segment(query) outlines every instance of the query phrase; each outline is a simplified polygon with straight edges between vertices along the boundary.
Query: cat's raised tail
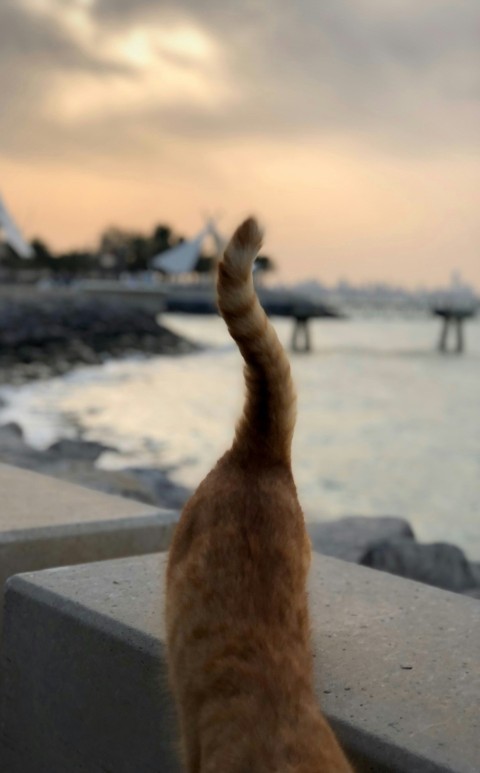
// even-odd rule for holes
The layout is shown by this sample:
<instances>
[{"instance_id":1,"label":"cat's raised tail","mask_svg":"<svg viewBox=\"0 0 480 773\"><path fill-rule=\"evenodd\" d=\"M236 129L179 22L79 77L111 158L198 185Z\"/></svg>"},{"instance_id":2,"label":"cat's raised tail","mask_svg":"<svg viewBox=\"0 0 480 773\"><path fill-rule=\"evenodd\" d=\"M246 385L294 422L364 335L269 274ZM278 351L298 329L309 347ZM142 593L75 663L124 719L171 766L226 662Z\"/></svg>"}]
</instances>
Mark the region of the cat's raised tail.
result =
<instances>
[{"instance_id":1,"label":"cat's raised tail","mask_svg":"<svg viewBox=\"0 0 480 773\"><path fill-rule=\"evenodd\" d=\"M248 218L237 229L225 250L223 258L219 264L217 286L218 306L231 335L236 342L245 361L244 373L246 388L246 397L242 416L237 425L232 451L246 461L260 460L264 463L290 463L291 445L296 415L296 397L288 359L274 329L259 302L253 281L252 266L262 244L262 231L254 218Z\"/></svg>"}]
</instances>

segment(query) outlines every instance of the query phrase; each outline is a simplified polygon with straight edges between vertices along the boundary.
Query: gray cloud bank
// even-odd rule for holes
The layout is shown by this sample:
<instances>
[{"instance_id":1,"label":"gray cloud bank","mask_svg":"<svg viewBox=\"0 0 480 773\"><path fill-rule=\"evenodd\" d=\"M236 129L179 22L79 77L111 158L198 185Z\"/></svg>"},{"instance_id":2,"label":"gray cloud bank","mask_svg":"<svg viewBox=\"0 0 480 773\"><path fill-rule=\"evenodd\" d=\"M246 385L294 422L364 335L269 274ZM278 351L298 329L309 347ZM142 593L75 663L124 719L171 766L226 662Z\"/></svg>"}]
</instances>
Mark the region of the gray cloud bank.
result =
<instances>
[{"instance_id":1,"label":"gray cloud bank","mask_svg":"<svg viewBox=\"0 0 480 773\"><path fill-rule=\"evenodd\" d=\"M480 119L480 6L477 0L391 0L300 0L296 4L281 0L247 1L219 0L164 2L156 0L95 0L89 15L99 31L124 31L142 23L170 26L175 23L193 24L211 37L219 46L232 99L212 105L145 105L141 112L112 125L111 116L84 122L81 127L60 125L42 109L53 79L58 72L94 74L99 80L117 74L129 80L139 77L133 66L90 52L51 15L43 16L17 0L2 0L0 7L0 89L3 97L0 118L0 153L7 155L47 156L53 154L112 153L127 147L132 153L146 131L154 130L159 138L168 135L208 138L254 135L345 134L401 152L430 152L437 149L478 147ZM66 0L56 0L59 10Z\"/></svg>"}]
</instances>

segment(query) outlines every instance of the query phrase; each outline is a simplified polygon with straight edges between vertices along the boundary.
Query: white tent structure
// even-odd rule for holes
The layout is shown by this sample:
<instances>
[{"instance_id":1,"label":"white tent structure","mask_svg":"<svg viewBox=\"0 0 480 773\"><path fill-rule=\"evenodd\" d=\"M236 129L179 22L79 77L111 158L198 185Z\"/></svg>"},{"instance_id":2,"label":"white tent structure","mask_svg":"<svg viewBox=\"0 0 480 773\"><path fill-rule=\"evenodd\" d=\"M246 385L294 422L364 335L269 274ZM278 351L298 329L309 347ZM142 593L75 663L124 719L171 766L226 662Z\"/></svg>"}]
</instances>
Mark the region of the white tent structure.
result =
<instances>
[{"instance_id":1,"label":"white tent structure","mask_svg":"<svg viewBox=\"0 0 480 773\"><path fill-rule=\"evenodd\" d=\"M178 275L192 272L201 254L204 241L207 236L212 236L219 254L223 246L224 242L217 230L213 221L208 221L204 228L191 240L185 241L178 245L153 257L151 263L152 268L161 270L168 274L174 275Z\"/></svg>"},{"instance_id":2,"label":"white tent structure","mask_svg":"<svg viewBox=\"0 0 480 773\"><path fill-rule=\"evenodd\" d=\"M7 244L22 258L28 259L33 257L33 249L24 239L19 229L12 218L0 195L0 245L2 241Z\"/></svg>"},{"instance_id":3,"label":"white tent structure","mask_svg":"<svg viewBox=\"0 0 480 773\"><path fill-rule=\"evenodd\" d=\"M159 269L169 274L180 274L192 272L201 253L204 240L208 232L207 226L197 234L194 239L182 242L182 243L153 257L151 264L152 268Z\"/></svg>"}]
</instances>

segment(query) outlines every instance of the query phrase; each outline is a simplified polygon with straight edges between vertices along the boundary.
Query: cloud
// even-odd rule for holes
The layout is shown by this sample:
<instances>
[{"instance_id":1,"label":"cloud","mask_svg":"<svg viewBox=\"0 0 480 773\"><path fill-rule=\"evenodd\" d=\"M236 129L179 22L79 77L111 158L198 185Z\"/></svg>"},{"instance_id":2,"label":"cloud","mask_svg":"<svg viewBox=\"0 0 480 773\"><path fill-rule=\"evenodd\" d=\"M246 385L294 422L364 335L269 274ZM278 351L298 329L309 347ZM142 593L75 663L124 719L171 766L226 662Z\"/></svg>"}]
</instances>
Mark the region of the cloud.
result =
<instances>
[{"instance_id":1,"label":"cloud","mask_svg":"<svg viewBox=\"0 0 480 773\"><path fill-rule=\"evenodd\" d=\"M480 52L477 36L480 13L477 0L422 0L390 0L300 0L295 4L280 0L234 2L230 0L180 0L175 3L149 0L5 0L0 5L0 85L3 101L0 122L4 153L113 156L122 149L131 157L142 155L152 142L161 150L171 137L215 142L220 138L254 136L351 135L394 152L426 153L439 149L477 145L480 114Z\"/></svg>"},{"instance_id":2,"label":"cloud","mask_svg":"<svg viewBox=\"0 0 480 773\"><path fill-rule=\"evenodd\" d=\"M179 3L121 0L98 0L94 10L101 23L128 25L141 18L167 21L177 14L206 29L223 46L232 90L237 96L235 113L222 109L210 114L184 110L168 110L166 118L180 131L183 124L191 133L196 127L204 134L210 122L213 132L234 130L235 121L239 122L239 131L272 131L349 131L357 129L378 139L415 143L476 142L478 135L474 118L479 117L480 77L480 49L478 45L480 10L476 0L453 3L449 0L425 0L421 3L405 0L386 3L381 0L306 0L296 3L266 1L261 4L250 2L199 2L184 0Z\"/></svg>"},{"instance_id":3,"label":"cloud","mask_svg":"<svg viewBox=\"0 0 480 773\"><path fill-rule=\"evenodd\" d=\"M96 78L99 82L114 75L124 78L132 78L133 74L124 63L98 56L95 52L87 51L67 26L53 13L45 12L40 1L37 9L34 3L23 3L16 0L3 0L0 6L0 92L2 96L2 106L0 112L0 131L2 138L0 152L4 155L15 154L40 155L58 152L65 138L46 108L52 91L59 76L72 79L79 74Z\"/></svg>"}]
</instances>

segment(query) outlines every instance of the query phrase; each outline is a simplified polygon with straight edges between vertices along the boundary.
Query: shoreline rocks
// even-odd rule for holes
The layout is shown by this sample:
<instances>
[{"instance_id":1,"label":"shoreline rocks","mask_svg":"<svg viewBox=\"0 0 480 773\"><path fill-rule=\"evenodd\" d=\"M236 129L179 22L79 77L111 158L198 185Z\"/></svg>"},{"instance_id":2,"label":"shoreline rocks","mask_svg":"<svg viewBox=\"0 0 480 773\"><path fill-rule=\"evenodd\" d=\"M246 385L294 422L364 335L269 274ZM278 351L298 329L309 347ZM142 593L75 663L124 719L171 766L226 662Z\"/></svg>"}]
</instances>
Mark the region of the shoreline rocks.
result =
<instances>
[{"instance_id":1,"label":"shoreline rocks","mask_svg":"<svg viewBox=\"0 0 480 773\"><path fill-rule=\"evenodd\" d=\"M470 562L459 547L445 543L422 544L417 542L412 527L406 520L396 517L388 517L347 516L334 521L308 522L307 527L314 550L320 553L345 560L453 592L480 598L480 563Z\"/></svg>"},{"instance_id":2,"label":"shoreline rocks","mask_svg":"<svg viewBox=\"0 0 480 773\"><path fill-rule=\"evenodd\" d=\"M405 519L387 516L381 517L348 516L331 521L306 522L314 550L320 553L421 582L446 590L480 598L480 563L470 562L457 546L440 543L430 545L418 543L411 526ZM0 427L0 462L32 470L107 493L123 496L152 505L180 511L191 493L188 489L173 482L170 477L171 468L145 467L129 467L118 470L103 470L95 465L102 453L117 450L101 443L79 439L61 439L42 452L26 444L20 425L11 422Z\"/></svg>"},{"instance_id":3,"label":"shoreline rocks","mask_svg":"<svg viewBox=\"0 0 480 773\"><path fill-rule=\"evenodd\" d=\"M20 384L36 379L45 379L64 374L78 365L99 365L110 359L134 355L182 354L199 350L199 346L177 335L157 322L155 314L119 301L98 301L80 297L44 297L40 294L27 299L0 299L0 383ZM470 562L457 546L446 544L421 544L417 542L410 524L402 518L347 516L334 521L312 522L307 524L314 549L321 553L452 591L480 598L480 563ZM10 423L0 427L0 461L56 477L97 490L130 498L152 505L180 510L191 492L170 480L171 469L129 467L119 470L102 470L95 465L102 453L117 450L101 443L77 439L60 439L44 451L39 451L26 444L20 425ZM0 395L0 409L6 402Z\"/></svg>"},{"instance_id":4,"label":"shoreline rocks","mask_svg":"<svg viewBox=\"0 0 480 773\"><path fill-rule=\"evenodd\" d=\"M65 374L77 366L102 364L108 360L137 355L153 356L163 354L178 355L201 350L200 346L176 334L159 323L155 312L120 300L97 300L73 294L44 295L37 293L30 296L0 298L0 385L20 385L33 380L46 379ZM57 477L98 490L131 498L153 505L176 509L182 507L190 492L170 479L168 470L153 468L130 468L119 470L102 470L95 464L102 452L117 450L97 443L82 440L61 439L44 451L38 451L25 443L21 426L11 423L0 427L0 461ZM0 396L0 408L6 405L5 399Z\"/></svg>"},{"instance_id":5,"label":"shoreline rocks","mask_svg":"<svg viewBox=\"0 0 480 773\"><path fill-rule=\"evenodd\" d=\"M110 359L134 355L140 353L147 355L188 353L200 349L198 345L179 336L157 322L156 315L142 308L116 301L98 301L73 295L69 298L45 296L40 294L28 299L2 299L0 303L0 383L20 384L36 379L45 379L64 374L78 365L99 365Z\"/></svg>"},{"instance_id":6,"label":"shoreline rocks","mask_svg":"<svg viewBox=\"0 0 480 773\"><path fill-rule=\"evenodd\" d=\"M320 553L351 562L360 563L370 547L380 541L386 541L399 538L414 539L414 533L409 523L404 519L391 516L373 517L359 516L352 515L343 517L334 521L310 521L306 523L313 548Z\"/></svg>"},{"instance_id":7,"label":"shoreline rocks","mask_svg":"<svg viewBox=\"0 0 480 773\"><path fill-rule=\"evenodd\" d=\"M370 547L360 561L362 565L421 582L443 589L460 593L476 587L476 580L470 564L462 550L456 546L444 543L420 544L411 539L396 538L391 540L379 541Z\"/></svg>"},{"instance_id":8,"label":"shoreline rocks","mask_svg":"<svg viewBox=\"0 0 480 773\"><path fill-rule=\"evenodd\" d=\"M92 489L129 498L149 504L171 509L181 509L190 493L188 489L173 482L169 475L170 469L128 467L120 470L106 470L96 467L95 463L104 451L117 450L92 441L61 439L42 452L33 448L25 442L21 427L13 422L0 427L0 462L31 470L85 486Z\"/></svg>"}]
</instances>

